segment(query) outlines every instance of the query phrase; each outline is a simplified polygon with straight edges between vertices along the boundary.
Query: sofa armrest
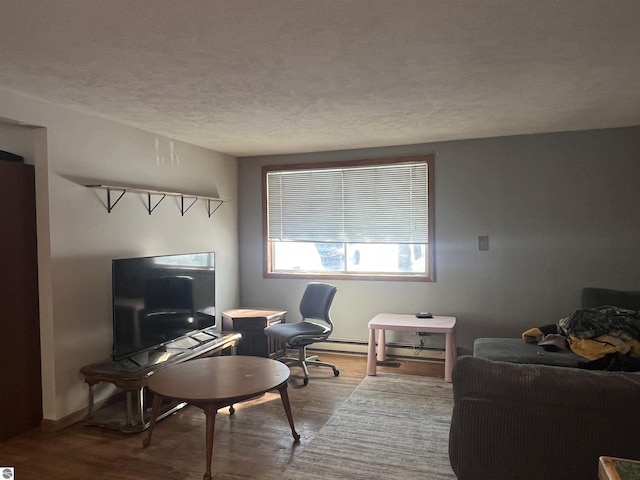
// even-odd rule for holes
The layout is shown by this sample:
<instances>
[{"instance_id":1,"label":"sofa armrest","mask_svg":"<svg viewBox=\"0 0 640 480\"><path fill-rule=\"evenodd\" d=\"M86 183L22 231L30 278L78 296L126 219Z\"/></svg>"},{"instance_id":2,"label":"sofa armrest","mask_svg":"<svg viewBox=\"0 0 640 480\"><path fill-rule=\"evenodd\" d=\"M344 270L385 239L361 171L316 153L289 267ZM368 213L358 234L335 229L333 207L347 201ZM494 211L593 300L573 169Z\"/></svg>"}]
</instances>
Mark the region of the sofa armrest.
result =
<instances>
[{"instance_id":1,"label":"sofa armrest","mask_svg":"<svg viewBox=\"0 0 640 480\"><path fill-rule=\"evenodd\" d=\"M640 458L640 443L635 441L640 427L640 373L605 372L550 366L497 362L475 357L460 357L453 372L454 407L451 424L449 450L451 464L459 480L506 479L533 480L544 479L597 479L598 456L603 455L630 458Z\"/></svg>"}]
</instances>

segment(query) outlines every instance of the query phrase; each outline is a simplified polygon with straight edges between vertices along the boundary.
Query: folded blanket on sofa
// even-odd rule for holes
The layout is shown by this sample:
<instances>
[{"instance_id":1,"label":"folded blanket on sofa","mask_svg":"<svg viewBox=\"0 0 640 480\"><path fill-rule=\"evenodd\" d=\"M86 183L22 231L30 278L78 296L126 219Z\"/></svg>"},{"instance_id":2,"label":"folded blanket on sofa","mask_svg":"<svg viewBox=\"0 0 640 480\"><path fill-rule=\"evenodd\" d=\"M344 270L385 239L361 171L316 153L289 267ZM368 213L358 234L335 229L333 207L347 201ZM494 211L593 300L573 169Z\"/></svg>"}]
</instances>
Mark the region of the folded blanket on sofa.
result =
<instances>
[{"instance_id":1,"label":"folded blanket on sofa","mask_svg":"<svg viewBox=\"0 0 640 480\"><path fill-rule=\"evenodd\" d=\"M562 333L567 336L570 347L575 353L593 361L612 354L640 357L640 312L609 306L602 306L597 308L575 310L567 317L559 320L559 327Z\"/></svg>"},{"instance_id":2,"label":"folded blanket on sofa","mask_svg":"<svg viewBox=\"0 0 640 480\"><path fill-rule=\"evenodd\" d=\"M607 364L611 364L611 359L620 356L640 357L640 312L611 306L602 306L594 308L575 310L556 324L535 327L526 331L521 335L526 343L536 343L546 349L564 348L565 344L564 339L573 352L591 361L607 358Z\"/></svg>"},{"instance_id":3,"label":"folded blanket on sofa","mask_svg":"<svg viewBox=\"0 0 640 480\"><path fill-rule=\"evenodd\" d=\"M602 306L597 308L575 310L568 316L559 321L559 327L562 333L568 336L585 339L594 338L604 335L626 339L633 339L640 340L640 312L629 310L611 306Z\"/></svg>"}]
</instances>

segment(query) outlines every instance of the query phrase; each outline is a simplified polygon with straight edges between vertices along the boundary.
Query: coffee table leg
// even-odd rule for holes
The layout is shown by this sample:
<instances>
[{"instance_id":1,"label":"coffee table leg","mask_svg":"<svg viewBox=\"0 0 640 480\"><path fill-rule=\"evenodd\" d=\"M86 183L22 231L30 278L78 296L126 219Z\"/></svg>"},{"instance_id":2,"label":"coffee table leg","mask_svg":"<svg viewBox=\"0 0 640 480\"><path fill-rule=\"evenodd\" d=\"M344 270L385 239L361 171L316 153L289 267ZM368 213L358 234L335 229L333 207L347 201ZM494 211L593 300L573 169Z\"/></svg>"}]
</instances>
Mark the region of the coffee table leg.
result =
<instances>
[{"instance_id":1,"label":"coffee table leg","mask_svg":"<svg viewBox=\"0 0 640 480\"><path fill-rule=\"evenodd\" d=\"M215 420L218 408L212 405L206 405L203 409L206 416L206 471L203 477L204 480L212 480L211 469L213 446L214 436Z\"/></svg>"},{"instance_id":2,"label":"coffee table leg","mask_svg":"<svg viewBox=\"0 0 640 480\"><path fill-rule=\"evenodd\" d=\"M300 440L300 435L296 431L294 425L293 417L290 405L287 388L287 384L286 382L277 390L279 390L281 398L285 411L288 420L290 425L292 434L296 442Z\"/></svg>"},{"instance_id":3,"label":"coffee table leg","mask_svg":"<svg viewBox=\"0 0 640 480\"><path fill-rule=\"evenodd\" d=\"M148 446L150 443L152 435L157 419L159 413L162 400L163 397L159 395L154 393L152 405L152 410L150 420L149 429L146 437L143 441L143 448Z\"/></svg>"}]
</instances>

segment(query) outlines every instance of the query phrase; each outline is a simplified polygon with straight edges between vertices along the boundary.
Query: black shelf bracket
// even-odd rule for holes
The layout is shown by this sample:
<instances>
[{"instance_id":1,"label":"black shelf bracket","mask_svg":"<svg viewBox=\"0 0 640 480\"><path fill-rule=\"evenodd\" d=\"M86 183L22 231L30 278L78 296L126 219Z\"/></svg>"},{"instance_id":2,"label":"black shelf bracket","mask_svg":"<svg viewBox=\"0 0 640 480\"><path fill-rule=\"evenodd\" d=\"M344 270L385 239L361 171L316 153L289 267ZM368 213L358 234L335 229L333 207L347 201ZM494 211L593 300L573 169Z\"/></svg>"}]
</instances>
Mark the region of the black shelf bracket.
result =
<instances>
[{"instance_id":1,"label":"black shelf bracket","mask_svg":"<svg viewBox=\"0 0 640 480\"><path fill-rule=\"evenodd\" d=\"M184 216L187 211L197 202L198 198L199 197L189 197L182 195L181 196L181 200L180 205L181 215ZM191 203L187 206L185 208L185 198L192 198L192 199Z\"/></svg>"},{"instance_id":2,"label":"black shelf bracket","mask_svg":"<svg viewBox=\"0 0 640 480\"><path fill-rule=\"evenodd\" d=\"M149 214L150 215L161 202L166 198L166 194L163 193L147 192L147 210ZM160 197L158 201L152 206L151 200L153 195L160 195Z\"/></svg>"},{"instance_id":3,"label":"black shelf bracket","mask_svg":"<svg viewBox=\"0 0 640 480\"><path fill-rule=\"evenodd\" d=\"M126 193L126 189L122 189L121 193L120 194L115 201L112 202L111 193L113 189L111 188L107 188L107 210L110 214L112 210L124 195Z\"/></svg>"},{"instance_id":4,"label":"black shelf bracket","mask_svg":"<svg viewBox=\"0 0 640 480\"><path fill-rule=\"evenodd\" d=\"M207 210L209 218L212 216L223 203L223 201L219 199L207 199ZM217 206L212 210L212 204L213 200L218 202Z\"/></svg>"}]
</instances>

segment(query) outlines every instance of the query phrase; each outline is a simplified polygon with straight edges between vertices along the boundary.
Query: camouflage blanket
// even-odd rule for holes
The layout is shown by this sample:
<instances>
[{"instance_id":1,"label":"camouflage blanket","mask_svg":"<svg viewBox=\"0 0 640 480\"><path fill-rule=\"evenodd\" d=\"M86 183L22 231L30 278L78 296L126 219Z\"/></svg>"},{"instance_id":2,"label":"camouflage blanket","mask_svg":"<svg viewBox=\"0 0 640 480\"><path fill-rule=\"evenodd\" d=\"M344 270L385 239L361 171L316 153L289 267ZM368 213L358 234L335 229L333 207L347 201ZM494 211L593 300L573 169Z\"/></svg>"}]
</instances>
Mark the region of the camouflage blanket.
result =
<instances>
[{"instance_id":1,"label":"camouflage blanket","mask_svg":"<svg viewBox=\"0 0 640 480\"><path fill-rule=\"evenodd\" d=\"M574 310L568 317L564 318L559 321L559 329L564 335L581 339L591 339L606 335L613 337L617 337L626 340L640 340L640 312L620 308L611 306L603 306L590 309Z\"/></svg>"}]
</instances>

